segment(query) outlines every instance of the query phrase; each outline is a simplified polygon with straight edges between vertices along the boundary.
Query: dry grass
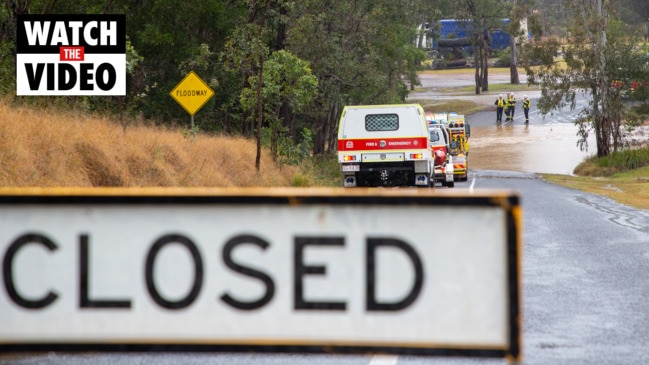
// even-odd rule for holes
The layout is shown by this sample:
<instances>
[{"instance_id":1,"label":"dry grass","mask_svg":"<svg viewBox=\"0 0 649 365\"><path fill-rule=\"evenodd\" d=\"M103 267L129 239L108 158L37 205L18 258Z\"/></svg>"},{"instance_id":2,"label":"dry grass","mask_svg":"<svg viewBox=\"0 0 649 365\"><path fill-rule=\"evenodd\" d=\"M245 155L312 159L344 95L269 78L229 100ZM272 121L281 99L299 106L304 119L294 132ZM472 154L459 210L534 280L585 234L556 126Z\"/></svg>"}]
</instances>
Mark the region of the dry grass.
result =
<instances>
[{"instance_id":1,"label":"dry grass","mask_svg":"<svg viewBox=\"0 0 649 365\"><path fill-rule=\"evenodd\" d=\"M243 138L199 135L194 138L186 138L181 131L141 125L128 127L125 131L118 122L73 112L48 109L38 109L13 106L5 100L0 100L0 186L27 187L89 187L108 186L137 187L154 186L207 187L290 186L294 179L295 169L286 166L281 169L272 162L267 151L262 152L261 170L257 172L255 168L256 147L254 141Z\"/></svg>"}]
</instances>

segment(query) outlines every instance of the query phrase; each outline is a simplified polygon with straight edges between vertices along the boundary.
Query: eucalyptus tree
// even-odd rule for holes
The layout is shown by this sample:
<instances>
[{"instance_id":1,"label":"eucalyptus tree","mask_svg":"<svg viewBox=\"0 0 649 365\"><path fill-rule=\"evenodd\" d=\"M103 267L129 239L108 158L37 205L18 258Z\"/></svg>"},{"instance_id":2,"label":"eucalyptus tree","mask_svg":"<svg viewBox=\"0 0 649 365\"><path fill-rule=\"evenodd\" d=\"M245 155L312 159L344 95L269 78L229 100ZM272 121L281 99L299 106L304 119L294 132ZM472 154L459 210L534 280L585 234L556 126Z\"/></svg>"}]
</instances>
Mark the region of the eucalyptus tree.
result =
<instances>
[{"instance_id":1,"label":"eucalyptus tree","mask_svg":"<svg viewBox=\"0 0 649 365\"><path fill-rule=\"evenodd\" d=\"M488 91L488 63L490 38L489 33L493 30L501 27L501 20L506 17L509 8L509 4L503 0L460 0L459 16L463 19L468 20L467 34L469 34L474 48L475 88L475 93L479 94L483 91Z\"/></svg>"},{"instance_id":2,"label":"eucalyptus tree","mask_svg":"<svg viewBox=\"0 0 649 365\"><path fill-rule=\"evenodd\" d=\"M511 0L510 20L508 32L510 36L510 84L519 84L520 82L518 71L518 44L524 44L527 40L528 32L533 29L533 33L538 36L542 33L539 19L534 10L536 3L534 0Z\"/></svg>"},{"instance_id":3,"label":"eucalyptus tree","mask_svg":"<svg viewBox=\"0 0 649 365\"><path fill-rule=\"evenodd\" d=\"M531 48L531 56L544 62L539 68L527 68L528 80L542 84L542 95L538 105L544 114L563 107L567 104L574 109L576 105L576 97L579 93L590 94L591 103L581 111L581 117L577 122L579 127L578 144L583 149L588 149L587 138L592 130L595 136L598 157L606 156L624 147L623 138L623 125L629 125L629 105L621 100L625 92L630 91L618 80L649 80L647 61L641 59L646 56L637 47L638 36L630 36L625 26L615 19L608 9L608 0L566 0L566 8L573 16L573 22L568 29L571 35L569 42L563 46L555 40L539 41ZM563 59L560 63L554 57L560 50L563 54Z\"/></svg>"},{"instance_id":4,"label":"eucalyptus tree","mask_svg":"<svg viewBox=\"0 0 649 365\"><path fill-rule=\"evenodd\" d=\"M321 153L335 149L337 122L343 106L349 104L403 103L408 91L403 79L416 69L414 60L421 55L414 42L416 20L410 17L408 11L411 2L406 0L363 0L353 1L315 0L302 2L296 5L296 16L288 29L287 49L302 59L309 61L313 72L318 78L318 90L311 107L305 111L304 119L311 121L314 139L314 153Z\"/></svg>"},{"instance_id":5,"label":"eucalyptus tree","mask_svg":"<svg viewBox=\"0 0 649 365\"><path fill-rule=\"evenodd\" d=\"M239 98L244 120L256 121L254 129L257 143L256 168L260 168L262 130L265 126L270 132L270 145L272 157L276 160L278 152L277 148L279 138L285 136L286 119L292 119L293 113L299 112L309 104L318 80L312 76L308 63L286 49L285 44L293 11L294 2L287 0L239 0L233 2L241 4L247 13L247 19L237 25L231 33L221 53L221 59L225 68L235 74L238 70L243 77L243 86Z\"/></svg>"},{"instance_id":6,"label":"eucalyptus tree","mask_svg":"<svg viewBox=\"0 0 649 365\"><path fill-rule=\"evenodd\" d=\"M308 62L300 59L286 50L280 50L272 53L264 64L263 80L255 76L250 78L248 87L244 88L240 98L244 110L254 110L258 102L257 91L261 89L263 104L263 117L267 125L270 138L270 149L273 160L277 161L279 156L278 145L281 139L285 139L291 136L280 120L280 108L284 105L288 105L291 110L298 112L308 106L315 92L317 84L317 78L312 75Z\"/></svg>"},{"instance_id":7,"label":"eucalyptus tree","mask_svg":"<svg viewBox=\"0 0 649 365\"><path fill-rule=\"evenodd\" d=\"M264 64L270 53L267 40L268 36L268 29L265 22L271 11L272 0L243 0L249 11L249 22L236 27L226 43L222 55L226 67L233 69L240 69L245 76L248 84L255 85L254 96L252 103L253 107L247 108L251 120L256 119L255 137L257 147L255 165L256 169L260 171L261 153L261 131L264 114L262 92L264 69Z\"/></svg>"}]
</instances>

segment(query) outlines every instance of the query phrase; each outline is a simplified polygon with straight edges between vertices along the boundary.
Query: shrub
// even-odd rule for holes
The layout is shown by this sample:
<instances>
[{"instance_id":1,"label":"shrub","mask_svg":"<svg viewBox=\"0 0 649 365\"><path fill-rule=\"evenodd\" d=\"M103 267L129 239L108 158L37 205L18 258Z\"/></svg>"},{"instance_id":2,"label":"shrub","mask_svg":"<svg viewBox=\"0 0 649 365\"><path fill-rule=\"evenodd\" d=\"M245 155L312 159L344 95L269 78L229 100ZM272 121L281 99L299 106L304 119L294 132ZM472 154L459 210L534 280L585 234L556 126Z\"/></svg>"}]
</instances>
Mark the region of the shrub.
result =
<instances>
[{"instance_id":1,"label":"shrub","mask_svg":"<svg viewBox=\"0 0 649 365\"><path fill-rule=\"evenodd\" d=\"M497 65L500 67L509 67L510 65L511 56L511 52L509 47L497 52Z\"/></svg>"}]
</instances>

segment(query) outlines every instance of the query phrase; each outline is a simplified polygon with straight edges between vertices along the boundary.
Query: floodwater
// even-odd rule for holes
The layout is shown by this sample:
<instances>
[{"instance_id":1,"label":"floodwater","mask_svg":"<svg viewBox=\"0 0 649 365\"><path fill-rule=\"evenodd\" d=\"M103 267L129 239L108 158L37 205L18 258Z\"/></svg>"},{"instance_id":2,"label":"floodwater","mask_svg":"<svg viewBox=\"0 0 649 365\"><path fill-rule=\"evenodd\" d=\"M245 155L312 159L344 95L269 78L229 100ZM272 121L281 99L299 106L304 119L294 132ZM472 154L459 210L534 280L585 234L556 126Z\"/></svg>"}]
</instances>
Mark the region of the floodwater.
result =
<instances>
[{"instance_id":1,"label":"floodwater","mask_svg":"<svg viewBox=\"0 0 649 365\"><path fill-rule=\"evenodd\" d=\"M571 123L565 123L534 125L512 124L502 123L501 125L481 126L471 126L469 169L490 170L501 170L572 175L575 167L587 157L594 154L594 137L588 140L590 148L589 152L581 151L577 145L577 126Z\"/></svg>"},{"instance_id":2,"label":"floodwater","mask_svg":"<svg viewBox=\"0 0 649 365\"><path fill-rule=\"evenodd\" d=\"M479 95L463 92L450 93L438 91L440 87L454 87L472 85L474 81L472 75L464 73L451 74L445 73L427 73L419 75L423 90L411 93L409 97L415 100L466 100L483 105L490 110L467 115L466 120L471 126L469 169L490 170L501 170L538 173L548 173L572 175L575 167L586 158L595 154L596 150L595 140L592 136L588 139L589 151L581 151L577 144L578 139L577 132L578 128L574 123L581 108L588 104L589 98L584 96L578 99L578 109L572 110L567 107L550 115L542 116L537 107L541 89L530 89L525 92L532 102L529 125L525 125L522 109L518 108L514 121L496 124L494 102L497 97L497 93L486 92ZM509 83L509 73L489 73L490 83Z\"/></svg>"}]
</instances>

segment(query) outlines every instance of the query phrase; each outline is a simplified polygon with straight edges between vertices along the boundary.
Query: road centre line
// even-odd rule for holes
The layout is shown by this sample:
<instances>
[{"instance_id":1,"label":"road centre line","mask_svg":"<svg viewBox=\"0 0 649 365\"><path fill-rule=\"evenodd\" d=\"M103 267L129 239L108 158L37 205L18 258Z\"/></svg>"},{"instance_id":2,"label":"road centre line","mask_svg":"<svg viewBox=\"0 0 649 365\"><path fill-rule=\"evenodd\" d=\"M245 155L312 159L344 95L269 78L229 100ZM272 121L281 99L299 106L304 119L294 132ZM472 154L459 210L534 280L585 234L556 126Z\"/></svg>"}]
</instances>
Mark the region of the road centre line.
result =
<instances>
[{"instance_id":1,"label":"road centre line","mask_svg":"<svg viewBox=\"0 0 649 365\"><path fill-rule=\"evenodd\" d=\"M374 355L376 356L372 356L371 361L370 359L369 365L396 365L398 360L398 356L392 355Z\"/></svg>"}]
</instances>

